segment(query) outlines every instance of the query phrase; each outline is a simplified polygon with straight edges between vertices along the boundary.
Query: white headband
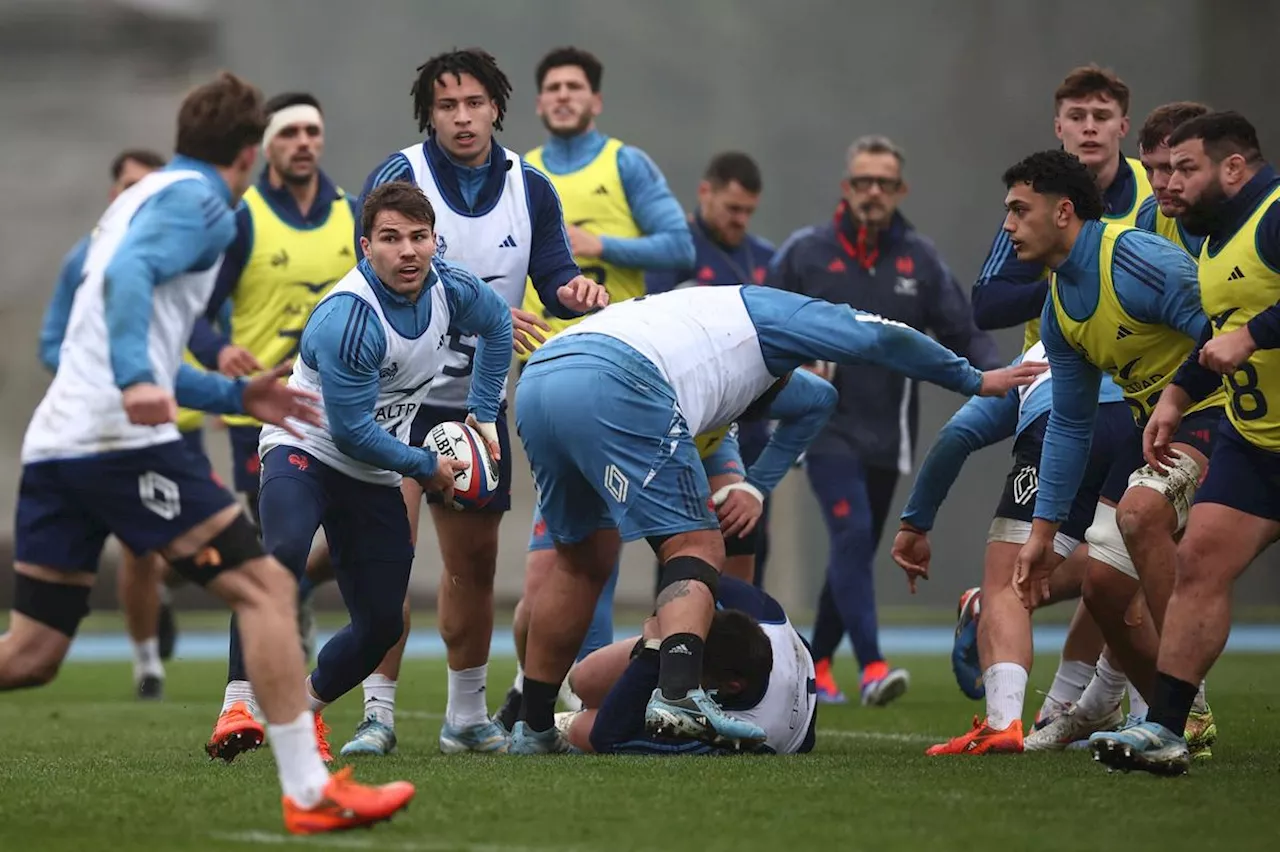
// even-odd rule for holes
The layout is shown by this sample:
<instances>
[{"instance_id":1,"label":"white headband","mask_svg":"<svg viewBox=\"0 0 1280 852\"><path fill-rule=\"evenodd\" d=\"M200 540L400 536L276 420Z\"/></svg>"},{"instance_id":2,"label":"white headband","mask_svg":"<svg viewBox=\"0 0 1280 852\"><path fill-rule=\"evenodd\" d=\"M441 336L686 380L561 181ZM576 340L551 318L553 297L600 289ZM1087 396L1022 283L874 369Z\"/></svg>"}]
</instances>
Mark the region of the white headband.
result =
<instances>
[{"instance_id":1,"label":"white headband","mask_svg":"<svg viewBox=\"0 0 1280 852\"><path fill-rule=\"evenodd\" d=\"M263 136L262 147L265 154L271 140L287 126L299 123L323 127L323 120L320 111L314 106L307 104L297 104L282 108L272 114Z\"/></svg>"}]
</instances>

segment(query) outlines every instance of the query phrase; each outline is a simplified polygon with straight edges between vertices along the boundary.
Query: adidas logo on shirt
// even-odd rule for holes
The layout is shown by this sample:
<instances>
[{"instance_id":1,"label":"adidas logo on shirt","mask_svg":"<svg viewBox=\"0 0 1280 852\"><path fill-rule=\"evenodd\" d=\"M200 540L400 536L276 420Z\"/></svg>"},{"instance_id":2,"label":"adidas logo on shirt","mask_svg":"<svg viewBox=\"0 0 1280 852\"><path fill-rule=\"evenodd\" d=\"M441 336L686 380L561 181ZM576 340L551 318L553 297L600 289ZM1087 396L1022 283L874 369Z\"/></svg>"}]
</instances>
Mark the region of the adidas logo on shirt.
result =
<instances>
[{"instance_id":1,"label":"adidas logo on shirt","mask_svg":"<svg viewBox=\"0 0 1280 852\"><path fill-rule=\"evenodd\" d=\"M608 190L605 185L601 184L594 190L593 195L608 195Z\"/></svg>"},{"instance_id":2,"label":"adidas logo on shirt","mask_svg":"<svg viewBox=\"0 0 1280 852\"><path fill-rule=\"evenodd\" d=\"M1239 266L1235 266L1228 277L1228 281L1243 280L1245 277Z\"/></svg>"},{"instance_id":3,"label":"adidas logo on shirt","mask_svg":"<svg viewBox=\"0 0 1280 852\"><path fill-rule=\"evenodd\" d=\"M1122 325L1119 324L1116 335L1116 340L1121 340L1133 334L1133 331Z\"/></svg>"},{"instance_id":4,"label":"adidas logo on shirt","mask_svg":"<svg viewBox=\"0 0 1280 852\"><path fill-rule=\"evenodd\" d=\"M509 235L500 243L500 247L518 247L515 241L511 235Z\"/></svg>"}]
</instances>

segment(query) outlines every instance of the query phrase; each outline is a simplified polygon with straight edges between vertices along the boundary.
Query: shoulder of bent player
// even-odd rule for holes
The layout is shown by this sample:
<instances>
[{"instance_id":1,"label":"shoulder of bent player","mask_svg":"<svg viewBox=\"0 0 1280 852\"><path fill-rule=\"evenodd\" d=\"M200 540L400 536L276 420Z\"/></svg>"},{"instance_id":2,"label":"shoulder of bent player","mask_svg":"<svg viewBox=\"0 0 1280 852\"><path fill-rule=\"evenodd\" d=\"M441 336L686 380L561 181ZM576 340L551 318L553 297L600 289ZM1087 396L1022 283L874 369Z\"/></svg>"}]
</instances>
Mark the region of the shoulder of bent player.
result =
<instances>
[{"instance_id":1,"label":"shoulder of bent player","mask_svg":"<svg viewBox=\"0 0 1280 852\"><path fill-rule=\"evenodd\" d=\"M408 158L400 151L396 151L388 156L371 171L365 181L361 193L361 199L373 189L382 184L398 180L413 181L413 170Z\"/></svg>"},{"instance_id":2,"label":"shoulder of bent player","mask_svg":"<svg viewBox=\"0 0 1280 852\"><path fill-rule=\"evenodd\" d=\"M1137 213L1135 223L1135 227L1148 232L1156 232L1157 226L1157 218L1158 206L1154 195L1145 198L1142 202Z\"/></svg>"},{"instance_id":3,"label":"shoulder of bent player","mask_svg":"<svg viewBox=\"0 0 1280 852\"><path fill-rule=\"evenodd\" d=\"M1280 200L1275 200L1271 204L1259 222L1255 239L1256 248L1262 260L1276 273L1280 275ZM1277 178L1276 186L1280 186L1280 178Z\"/></svg>"},{"instance_id":4,"label":"shoulder of bent player","mask_svg":"<svg viewBox=\"0 0 1280 852\"><path fill-rule=\"evenodd\" d=\"M161 251L184 258L186 271L203 271L213 266L236 237L236 214L228 204L226 194L207 180L179 180L161 189L140 207L129 227L152 231Z\"/></svg>"}]
</instances>

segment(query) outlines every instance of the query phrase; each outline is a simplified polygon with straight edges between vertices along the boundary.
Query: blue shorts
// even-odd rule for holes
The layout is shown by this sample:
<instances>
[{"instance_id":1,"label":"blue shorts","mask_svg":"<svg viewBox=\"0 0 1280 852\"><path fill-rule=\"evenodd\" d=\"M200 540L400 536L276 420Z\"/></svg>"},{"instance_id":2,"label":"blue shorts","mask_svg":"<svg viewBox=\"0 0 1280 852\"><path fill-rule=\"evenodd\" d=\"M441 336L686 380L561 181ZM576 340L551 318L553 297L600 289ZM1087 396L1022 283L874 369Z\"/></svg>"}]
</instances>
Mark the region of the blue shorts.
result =
<instances>
[{"instance_id":1,"label":"blue shorts","mask_svg":"<svg viewBox=\"0 0 1280 852\"><path fill-rule=\"evenodd\" d=\"M1212 460L1205 478L1197 492L1194 502L1220 504L1259 518L1280 521L1280 455L1257 447L1241 436L1227 418L1223 416L1216 438Z\"/></svg>"},{"instance_id":2,"label":"blue shorts","mask_svg":"<svg viewBox=\"0 0 1280 852\"><path fill-rule=\"evenodd\" d=\"M1117 505L1127 489L1130 475L1146 464L1142 454L1142 427L1135 425L1132 433L1119 453L1102 487L1100 496ZM1222 408L1215 407L1189 414L1183 418L1173 437L1173 442L1186 444L1197 449L1208 458L1212 456L1214 444L1214 436L1218 429L1219 421L1224 420Z\"/></svg>"},{"instance_id":3,"label":"blue shorts","mask_svg":"<svg viewBox=\"0 0 1280 852\"><path fill-rule=\"evenodd\" d=\"M1092 523L1101 490L1121 456L1128 462L1128 450L1135 428L1131 410L1126 402L1113 402L1099 406L1085 472L1066 521L1060 527L1060 533L1082 542L1087 530ZM1013 447L1013 465L1008 475L995 516L1029 523L1033 521L1043 443L1050 413L1045 412L1019 434Z\"/></svg>"},{"instance_id":4,"label":"blue shorts","mask_svg":"<svg viewBox=\"0 0 1280 852\"><path fill-rule=\"evenodd\" d=\"M715 451L710 455L702 459L704 470L708 478L721 475L733 475L744 476L745 472L735 428L731 428ZM547 526L542 517L540 506L535 505L530 541L528 545L528 551L540 551L552 549L554 544L547 530Z\"/></svg>"},{"instance_id":5,"label":"blue shorts","mask_svg":"<svg viewBox=\"0 0 1280 852\"><path fill-rule=\"evenodd\" d=\"M619 528L625 541L719 527L710 505L710 490L697 449L671 388L653 364L625 344L597 335L573 335L539 349L525 367L516 390L517 428L531 465L548 536L556 543L580 542L599 529Z\"/></svg>"},{"instance_id":6,"label":"blue shorts","mask_svg":"<svg viewBox=\"0 0 1280 852\"><path fill-rule=\"evenodd\" d=\"M23 467L15 520L15 559L19 562L70 572L96 572L104 540L112 534L135 554L160 549L235 502L235 498L217 483L207 458L192 453L181 440L155 446L88 457L32 463Z\"/></svg>"},{"instance_id":7,"label":"blue shorts","mask_svg":"<svg viewBox=\"0 0 1280 852\"><path fill-rule=\"evenodd\" d=\"M236 492L252 496L258 494L260 483L261 464L258 452L261 426L232 425L227 427L231 448L233 471L233 484Z\"/></svg>"},{"instance_id":8,"label":"blue shorts","mask_svg":"<svg viewBox=\"0 0 1280 852\"><path fill-rule=\"evenodd\" d=\"M483 508L466 511L506 513L511 508L512 471L511 445L506 405L502 404L499 410L495 425L497 430L501 457L499 461L499 480L497 489L488 503ZM411 426L410 441L413 446L422 446L429 431L439 423L452 421L465 422L469 412L464 409L455 409L432 406L422 406L415 415ZM426 493L427 503L442 503L443 499L439 493Z\"/></svg>"},{"instance_id":9,"label":"blue shorts","mask_svg":"<svg viewBox=\"0 0 1280 852\"><path fill-rule=\"evenodd\" d=\"M349 572L374 563L402 564L406 574L414 556L406 508L399 487L362 482L333 469L303 450L283 444L272 448L264 457L260 498L264 546L300 577L316 530L323 526L335 565Z\"/></svg>"}]
</instances>

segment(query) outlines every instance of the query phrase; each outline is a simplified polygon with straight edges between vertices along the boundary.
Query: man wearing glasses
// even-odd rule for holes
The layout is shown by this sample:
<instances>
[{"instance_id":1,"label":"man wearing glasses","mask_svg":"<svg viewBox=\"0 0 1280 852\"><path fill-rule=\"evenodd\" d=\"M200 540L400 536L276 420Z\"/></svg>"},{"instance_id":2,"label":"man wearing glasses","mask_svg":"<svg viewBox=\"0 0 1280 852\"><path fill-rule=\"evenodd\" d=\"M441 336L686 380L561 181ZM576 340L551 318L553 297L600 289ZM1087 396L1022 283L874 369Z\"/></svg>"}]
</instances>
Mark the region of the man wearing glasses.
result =
<instances>
[{"instance_id":1,"label":"man wearing glasses","mask_svg":"<svg viewBox=\"0 0 1280 852\"><path fill-rule=\"evenodd\" d=\"M830 556L813 641L820 701L844 701L831 675L830 660L846 630L861 670L860 698L863 705L883 706L905 693L909 680L906 670L890 668L879 648L873 576L874 557L899 475L910 472L918 421L918 392L915 384L887 368L868 366L844 366L828 376L839 392L838 409L808 451L806 467L810 483L822 507L830 541ZM1001 360L995 340L976 328L966 295L930 241L918 233L897 209L907 192L902 151L885 136L866 136L855 141L847 153L841 200L831 221L795 232L776 254L766 279L768 285L868 311L934 335L943 344L984 370L998 366Z\"/></svg>"}]
</instances>

